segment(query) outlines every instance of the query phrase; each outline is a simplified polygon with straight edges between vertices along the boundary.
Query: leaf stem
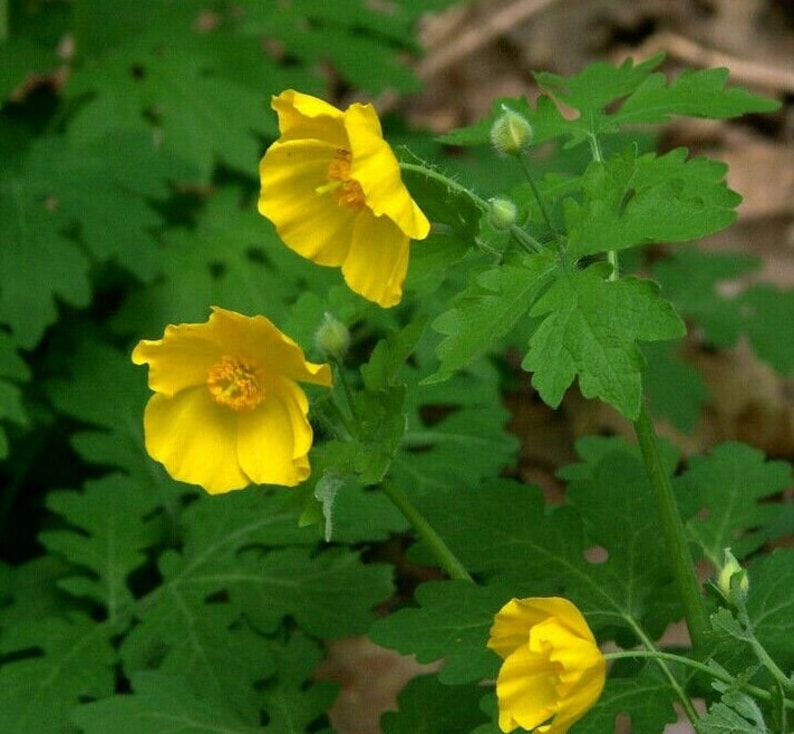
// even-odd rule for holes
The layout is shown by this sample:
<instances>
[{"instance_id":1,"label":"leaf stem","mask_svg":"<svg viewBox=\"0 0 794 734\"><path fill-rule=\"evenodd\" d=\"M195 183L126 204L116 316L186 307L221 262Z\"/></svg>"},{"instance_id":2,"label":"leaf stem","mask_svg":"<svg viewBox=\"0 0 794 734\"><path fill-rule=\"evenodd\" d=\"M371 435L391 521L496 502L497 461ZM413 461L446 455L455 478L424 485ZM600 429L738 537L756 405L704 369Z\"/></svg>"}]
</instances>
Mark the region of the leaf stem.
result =
<instances>
[{"instance_id":1,"label":"leaf stem","mask_svg":"<svg viewBox=\"0 0 794 734\"><path fill-rule=\"evenodd\" d=\"M788 678L784 671L779 667L756 637L755 632L744 602L743 601L737 605L737 612L739 620L746 630L746 634L745 638L751 646L759 661L773 676L783 691L794 692L794 682Z\"/></svg>"},{"instance_id":2,"label":"leaf stem","mask_svg":"<svg viewBox=\"0 0 794 734\"><path fill-rule=\"evenodd\" d=\"M542 215L555 240L560 241L560 236L552 220L544 199L535 182L527 157L523 155L518 156L523 171L530 185L534 196L537 201Z\"/></svg>"},{"instance_id":3,"label":"leaf stem","mask_svg":"<svg viewBox=\"0 0 794 734\"><path fill-rule=\"evenodd\" d=\"M358 414L353 394L345 373L343 366L337 358L329 358L333 366L339 382L342 386L347 405L357 429L361 424L361 420ZM360 436L360 430L352 430L351 435ZM351 427L348 422L346 426L351 431Z\"/></svg>"},{"instance_id":4,"label":"leaf stem","mask_svg":"<svg viewBox=\"0 0 794 734\"><path fill-rule=\"evenodd\" d=\"M386 495L412 525L422 539L430 548L441 566L452 579L474 582L472 578L463 565L421 513L413 504L405 493L387 477L380 485Z\"/></svg>"},{"instance_id":5,"label":"leaf stem","mask_svg":"<svg viewBox=\"0 0 794 734\"><path fill-rule=\"evenodd\" d=\"M643 400L634 428L654 497L661 530L664 537L672 571L684 610L684 615L695 652L704 652L709 632L709 622L691 554L688 548L684 525L674 496L670 479L661 462L657 436L646 405Z\"/></svg>"},{"instance_id":6,"label":"leaf stem","mask_svg":"<svg viewBox=\"0 0 794 734\"><path fill-rule=\"evenodd\" d=\"M615 281L619 279L620 275L619 257L617 250L609 250L607 253L607 260L612 267L612 271L609 276L609 281ZM604 163L603 155L597 135L591 133L588 138L592 154L593 160L599 163Z\"/></svg>"},{"instance_id":7,"label":"leaf stem","mask_svg":"<svg viewBox=\"0 0 794 734\"><path fill-rule=\"evenodd\" d=\"M744 682L716 668L687 657L657 650L629 650L604 653L603 657L607 660L614 660L630 658L643 658L664 660L680 664L706 674L717 680L733 685L737 685L740 689L753 696L770 702L773 698L770 691ZM794 709L794 701L787 699L783 699L783 706L788 709Z\"/></svg>"},{"instance_id":8,"label":"leaf stem","mask_svg":"<svg viewBox=\"0 0 794 734\"><path fill-rule=\"evenodd\" d=\"M654 656L654 658L658 664L678 698L687 717L696 729L699 717L689 697L668 667L665 662L665 658L656 647L651 639L647 637L643 629L637 624L633 618L627 617L626 619L640 640L649 652L654 653L660 653Z\"/></svg>"},{"instance_id":9,"label":"leaf stem","mask_svg":"<svg viewBox=\"0 0 794 734\"><path fill-rule=\"evenodd\" d=\"M422 174L445 185L451 190L466 196L484 213L488 212L490 208L489 202L476 194L472 191L456 181L432 168L421 164L416 164L400 161L399 166L404 170ZM518 225L513 224L509 227L509 231L526 250L531 253L536 253L542 250L544 246Z\"/></svg>"}]
</instances>

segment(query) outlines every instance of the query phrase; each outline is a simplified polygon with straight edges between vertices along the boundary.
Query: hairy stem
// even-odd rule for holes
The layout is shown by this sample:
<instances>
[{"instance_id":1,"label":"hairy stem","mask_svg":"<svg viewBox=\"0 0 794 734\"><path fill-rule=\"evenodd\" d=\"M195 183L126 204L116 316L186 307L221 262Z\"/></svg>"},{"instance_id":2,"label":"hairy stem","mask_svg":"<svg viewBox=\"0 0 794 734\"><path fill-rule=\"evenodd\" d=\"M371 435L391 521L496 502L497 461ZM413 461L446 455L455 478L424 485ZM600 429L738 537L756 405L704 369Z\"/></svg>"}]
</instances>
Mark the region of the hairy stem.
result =
<instances>
[{"instance_id":1,"label":"hairy stem","mask_svg":"<svg viewBox=\"0 0 794 734\"><path fill-rule=\"evenodd\" d=\"M519 157L523 172L529 183L536 200L537 200L541 213L549 229L554 237L558 242L561 238L554 225L541 193L536 184L527 158L523 155Z\"/></svg>"},{"instance_id":2,"label":"hairy stem","mask_svg":"<svg viewBox=\"0 0 794 734\"><path fill-rule=\"evenodd\" d=\"M756 698L766 701L771 701L773 697L770 691L737 679L720 669L687 657L657 650L629 650L604 653L604 658L609 661L630 658L641 658L654 659L672 662L688 667L708 675L714 679L733 685L737 685L740 689ZM784 709L794 709L794 701L782 698L782 705Z\"/></svg>"},{"instance_id":3,"label":"hairy stem","mask_svg":"<svg viewBox=\"0 0 794 734\"><path fill-rule=\"evenodd\" d=\"M660 653L650 638L648 638L643 629L637 624L633 618L627 617L628 624L630 624L641 641L661 669L663 674L667 679L669 684L676 694L687 717L694 727L697 729L698 714L694 707L690 698L673 674L666 663L667 658L664 654Z\"/></svg>"},{"instance_id":4,"label":"hairy stem","mask_svg":"<svg viewBox=\"0 0 794 734\"><path fill-rule=\"evenodd\" d=\"M380 484L383 491L411 524L421 538L429 547L441 566L452 579L460 580L473 581L469 573L435 530L412 503L405 493L394 484L391 480L387 478Z\"/></svg>"},{"instance_id":5,"label":"hairy stem","mask_svg":"<svg viewBox=\"0 0 794 734\"><path fill-rule=\"evenodd\" d=\"M483 213L489 211L490 203L461 184L433 169L424 165L409 163L401 161L400 165L401 169L424 175L441 183L451 190L468 197ZM539 252L543 249L541 244L522 228L514 224L509 227L509 231L526 250L531 253Z\"/></svg>"},{"instance_id":6,"label":"hairy stem","mask_svg":"<svg viewBox=\"0 0 794 734\"><path fill-rule=\"evenodd\" d=\"M695 652L704 651L709 633L710 626L699 583L696 576L692 556L688 548L684 525L673 492L670 480L661 463L657 436L644 400L638 418L633 424L655 500L657 512L672 571L680 596L688 629Z\"/></svg>"}]
</instances>

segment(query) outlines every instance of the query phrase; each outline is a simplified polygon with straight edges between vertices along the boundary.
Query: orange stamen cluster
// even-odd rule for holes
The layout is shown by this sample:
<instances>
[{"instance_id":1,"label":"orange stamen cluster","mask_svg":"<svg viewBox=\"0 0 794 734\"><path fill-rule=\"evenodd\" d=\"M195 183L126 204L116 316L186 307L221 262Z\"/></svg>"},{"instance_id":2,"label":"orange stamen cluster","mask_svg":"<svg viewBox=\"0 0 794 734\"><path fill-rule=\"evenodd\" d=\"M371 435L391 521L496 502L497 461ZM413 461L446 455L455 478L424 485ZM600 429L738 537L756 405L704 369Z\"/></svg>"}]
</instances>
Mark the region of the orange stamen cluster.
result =
<instances>
[{"instance_id":1,"label":"orange stamen cluster","mask_svg":"<svg viewBox=\"0 0 794 734\"><path fill-rule=\"evenodd\" d=\"M225 355L209 369L207 380L208 388L213 397L219 404L237 411L250 411L258 406L265 396L265 390L262 384L260 371L254 362L233 356Z\"/></svg>"},{"instance_id":2,"label":"orange stamen cluster","mask_svg":"<svg viewBox=\"0 0 794 734\"><path fill-rule=\"evenodd\" d=\"M366 197L359 183L350 177L351 171L351 153L344 149L337 149L335 157L330 164L328 170L328 185L319 190L332 192L339 206L355 210L359 210L366 206Z\"/></svg>"}]
</instances>

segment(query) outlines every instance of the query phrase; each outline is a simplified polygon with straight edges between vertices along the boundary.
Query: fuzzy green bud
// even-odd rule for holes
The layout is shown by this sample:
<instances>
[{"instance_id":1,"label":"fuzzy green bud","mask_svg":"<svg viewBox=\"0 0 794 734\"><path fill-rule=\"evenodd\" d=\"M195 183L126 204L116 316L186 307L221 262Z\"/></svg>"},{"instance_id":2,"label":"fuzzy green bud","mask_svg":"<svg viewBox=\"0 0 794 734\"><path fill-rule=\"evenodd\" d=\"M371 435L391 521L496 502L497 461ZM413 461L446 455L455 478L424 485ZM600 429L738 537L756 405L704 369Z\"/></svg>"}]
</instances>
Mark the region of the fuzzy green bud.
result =
<instances>
[{"instance_id":1,"label":"fuzzy green bud","mask_svg":"<svg viewBox=\"0 0 794 734\"><path fill-rule=\"evenodd\" d=\"M499 154L519 156L531 143L533 136L533 130L531 124L520 114L503 106L503 112L493 123L490 132L491 143Z\"/></svg>"},{"instance_id":2,"label":"fuzzy green bud","mask_svg":"<svg viewBox=\"0 0 794 734\"><path fill-rule=\"evenodd\" d=\"M488 221L493 228L499 230L506 230L516 223L517 216L517 208L514 202L508 199L498 198L493 198L489 200Z\"/></svg>"},{"instance_id":3,"label":"fuzzy green bud","mask_svg":"<svg viewBox=\"0 0 794 734\"><path fill-rule=\"evenodd\" d=\"M735 602L743 602L749 589L749 580L746 571L744 570L728 548L724 549L724 558L723 565L719 572L717 580L717 585L720 591L728 601Z\"/></svg>"},{"instance_id":4,"label":"fuzzy green bud","mask_svg":"<svg viewBox=\"0 0 794 734\"><path fill-rule=\"evenodd\" d=\"M344 357L350 345L350 333L346 326L332 315L326 312L322 323L315 333L314 339L316 348L324 355L332 359L339 361Z\"/></svg>"}]
</instances>

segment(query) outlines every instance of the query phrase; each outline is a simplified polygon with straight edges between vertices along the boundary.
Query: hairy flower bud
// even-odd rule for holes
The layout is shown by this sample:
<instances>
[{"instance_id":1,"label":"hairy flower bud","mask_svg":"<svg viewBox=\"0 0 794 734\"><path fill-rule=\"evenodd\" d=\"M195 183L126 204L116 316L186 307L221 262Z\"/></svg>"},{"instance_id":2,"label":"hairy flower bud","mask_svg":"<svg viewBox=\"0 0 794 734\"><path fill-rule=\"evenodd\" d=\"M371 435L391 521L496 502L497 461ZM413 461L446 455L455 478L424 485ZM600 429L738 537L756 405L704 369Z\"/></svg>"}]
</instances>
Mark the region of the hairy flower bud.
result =
<instances>
[{"instance_id":1,"label":"hairy flower bud","mask_svg":"<svg viewBox=\"0 0 794 734\"><path fill-rule=\"evenodd\" d=\"M492 227L498 230L505 230L515 224L517 217L517 208L514 202L508 199L500 198L493 198L489 200L488 220Z\"/></svg>"},{"instance_id":2,"label":"hairy flower bud","mask_svg":"<svg viewBox=\"0 0 794 734\"><path fill-rule=\"evenodd\" d=\"M322 323L315 333L314 339L316 347L321 353L327 357L338 361L344 357L350 345L350 333L346 326L332 315L326 312Z\"/></svg>"},{"instance_id":3,"label":"hairy flower bud","mask_svg":"<svg viewBox=\"0 0 794 734\"><path fill-rule=\"evenodd\" d=\"M533 130L531 124L520 114L503 106L503 112L493 123L490 132L491 143L500 154L507 155L520 155L531 143L533 136Z\"/></svg>"}]
</instances>

